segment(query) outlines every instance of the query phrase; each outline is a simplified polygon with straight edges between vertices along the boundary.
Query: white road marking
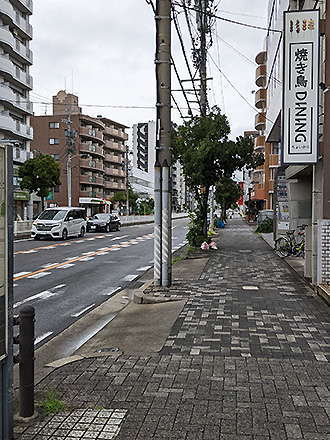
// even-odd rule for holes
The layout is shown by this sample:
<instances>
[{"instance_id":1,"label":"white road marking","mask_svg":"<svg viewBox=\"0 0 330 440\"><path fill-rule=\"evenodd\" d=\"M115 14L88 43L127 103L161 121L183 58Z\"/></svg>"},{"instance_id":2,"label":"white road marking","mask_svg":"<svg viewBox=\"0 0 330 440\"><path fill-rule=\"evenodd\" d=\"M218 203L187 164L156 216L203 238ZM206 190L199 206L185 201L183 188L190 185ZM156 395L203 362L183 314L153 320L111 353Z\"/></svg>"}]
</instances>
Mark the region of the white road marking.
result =
<instances>
[{"instance_id":1,"label":"white road marking","mask_svg":"<svg viewBox=\"0 0 330 440\"><path fill-rule=\"evenodd\" d=\"M19 285L17 284L13 284L13 287L17 287Z\"/></svg>"},{"instance_id":2,"label":"white road marking","mask_svg":"<svg viewBox=\"0 0 330 440\"><path fill-rule=\"evenodd\" d=\"M143 266L145 267L141 267L136 270L138 271L145 271L151 268L153 266Z\"/></svg>"},{"instance_id":3,"label":"white road marking","mask_svg":"<svg viewBox=\"0 0 330 440\"><path fill-rule=\"evenodd\" d=\"M101 252L96 255L106 255L110 252Z\"/></svg>"},{"instance_id":4,"label":"white road marking","mask_svg":"<svg viewBox=\"0 0 330 440\"><path fill-rule=\"evenodd\" d=\"M91 254L95 254L94 253L93 251L88 251L90 252L86 252L82 253L82 255L86 255L87 256ZM72 257L75 258L79 258L79 256L77 257Z\"/></svg>"},{"instance_id":5,"label":"white road marking","mask_svg":"<svg viewBox=\"0 0 330 440\"><path fill-rule=\"evenodd\" d=\"M52 272L40 272L42 273L37 273L33 275L27 277L27 278L32 279L38 279L45 276L50 274Z\"/></svg>"},{"instance_id":6,"label":"white road marking","mask_svg":"<svg viewBox=\"0 0 330 440\"><path fill-rule=\"evenodd\" d=\"M71 263L67 263L67 264L57 267L57 269L66 269L71 267L75 265L76 264Z\"/></svg>"},{"instance_id":7,"label":"white road marking","mask_svg":"<svg viewBox=\"0 0 330 440\"><path fill-rule=\"evenodd\" d=\"M52 288L54 289L58 289L62 288L66 286L66 284L62 284L58 285Z\"/></svg>"},{"instance_id":8,"label":"white road marking","mask_svg":"<svg viewBox=\"0 0 330 440\"><path fill-rule=\"evenodd\" d=\"M42 268L46 268L51 267L58 264L59 263L48 263L46 264L41 266Z\"/></svg>"},{"instance_id":9,"label":"white road marking","mask_svg":"<svg viewBox=\"0 0 330 440\"><path fill-rule=\"evenodd\" d=\"M21 305L31 301L43 299L47 299L53 296L59 295L58 294L58 293L50 291L51 290L46 290L27 298L20 302L15 303L13 306L15 308L20 306Z\"/></svg>"},{"instance_id":10,"label":"white road marking","mask_svg":"<svg viewBox=\"0 0 330 440\"><path fill-rule=\"evenodd\" d=\"M27 251L21 252L21 254L28 254L35 253L38 251L34 250L29 250Z\"/></svg>"},{"instance_id":11,"label":"white road marking","mask_svg":"<svg viewBox=\"0 0 330 440\"><path fill-rule=\"evenodd\" d=\"M121 287L116 287L118 288L115 288L109 292L105 293L104 296L110 296L119 291L120 289L121 291Z\"/></svg>"},{"instance_id":12,"label":"white road marking","mask_svg":"<svg viewBox=\"0 0 330 440\"><path fill-rule=\"evenodd\" d=\"M73 243L62 243L61 246L69 246Z\"/></svg>"},{"instance_id":13,"label":"white road marking","mask_svg":"<svg viewBox=\"0 0 330 440\"><path fill-rule=\"evenodd\" d=\"M20 273L15 273L13 276L13 278L15 278L23 276L28 274L32 272L18 272Z\"/></svg>"},{"instance_id":14,"label":"white road marking","mask_svg":"<svg viewBox=\"0 0 330 440\"><path fill-rule=\"evenodd\" d=\"M86 257L79 260L80 261L84 261L82 262L93 260L94 258L94 256L88 256Z\"/></svg>"},{"instance_id":15,"label":"white road marking","mask_svg":"<svg viewBox=\"0 0 330 440\"><path fill-rule=\"evenodd\" d=\"M96 239L97 238L94 237L86 239L88 241L92 241Z\"/></svg>"},{"instance_id":16,"label":"white road marking","mask_svg":"<svg viewBox=\"0 0 330 440\"><path fill-rule=\"evenodd\" d=\"M129 235L125 235L123 236L115 237L112 239L111 240L111 241L120 240L124 238L127 238L128 236Z\"/></svg>"},{"instance_id":17,"label":"white road marking","mask_svg":"<svg viewBox=\"0 0 330 440\"><path fill-rule=\"evenodd\" d=\"M109 248L107 247L102 247L104 248L99 248L98 251L101 251L106 250Z\"/></svg>"},{"instance_id":18,"label":"white road marking","mask_svg":"<svg viewBox=\"0 0 330 440\"><path fill-rule=\"evenodd\" d=\"M121 245L122 248L125 248L130 247L130 244L125 244L127 245Z\"/></svg>"},{"instance_id":19,"label":"white road marking","mask_svg":"<svg viewBox=\"0 0 330 440\"><path fill-rule=\"evenodd\" d=\"M53 334L53 332L48 332L46 333L45 333L42 335L36 338L34 344L36 345L44 339Z\"/></svg>"},{"instance_id":20,"label":"white road marking","mask_svg":"<svg viewBox=\"0 0 330 440\"><path fill-rule=\"evenodd\" d=\"M76 240L75 243L82 243L86 240L83 239L81 240Z\"/></svg>"},{"instance_id":21,"label":"white road marking","mask_svg":"<svg viewBox=\"0 0 330 440\"><path fill-rule=\"evenodd\" d=\"M86 312L88 310L95 306L95 303L87 307L79 312L75 314L72 314L71 317L78 317L82 314Z\"/></svg>"},{"instance_id":22,"label":"white road marking","mask_svg":"<svg viewBox=\"0 0 330 440\"><path fill-rule=\"evenodd\" d=\"M121 280L123 281L132 281L138 277L140 275L128 275Z\"/></svg>"},{"instance_id":23,"label":"white road marking","mask_svg":"<svg viewBox=\"0 0 330 440\"><path fill-rule=\"evenodd\" d=\"M116 249L110 249L110 251L114 252L112 251L117 251L121 250L118 248L114 248Z\"/></svg>"}]
</instances>

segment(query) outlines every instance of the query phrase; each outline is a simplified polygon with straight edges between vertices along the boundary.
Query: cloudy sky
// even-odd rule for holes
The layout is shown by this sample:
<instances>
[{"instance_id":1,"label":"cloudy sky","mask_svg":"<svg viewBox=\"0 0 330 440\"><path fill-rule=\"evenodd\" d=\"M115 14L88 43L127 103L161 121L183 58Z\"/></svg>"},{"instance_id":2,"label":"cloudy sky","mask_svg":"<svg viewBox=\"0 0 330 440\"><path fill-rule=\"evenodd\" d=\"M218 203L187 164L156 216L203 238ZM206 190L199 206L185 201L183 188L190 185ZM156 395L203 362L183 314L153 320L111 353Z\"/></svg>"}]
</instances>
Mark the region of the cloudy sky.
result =
<instances>
[{"instance_id":1,"label":"cloudy sky","mask_svg":"<svg viewBox=\"0 0 330 440\"><path fill-rule=\"evenodd\" d=\"M31 93L35 114L51 114L52 96L64 89L79 96L79 103L84 113L92 116L101 115L131 127L135 123L151 120L155 120L155 93L156 89L154 64L155 42L155 27L152 7L144 0L34 0L34 13L30 20L35 32L31 45L34 55L34 64L30 70L34 80L34 89ZM229 118L233 138L248 130L254 129L254 110L255 70L255 55L263 49L266 31L238 25L218 18L213 25L213 41L207 66L207 76L214 78L208 82L208 97L210 105L217 104ZM228 20L266 28L267 0L213 0L217 7L217 16ZM189 79L177 33L172 26L172 54L181 79ZM184 38L187 56L191 62L191 44L182 8L176 7L181 31ZM173 92L185 116L187 106L180 92ZM179 112L174 108L172 112L172 120L178 124L182 123ZM172 72L172 89L179 89L174 72ZM194 109L197 104L191 104Z\"/></svg>"}]
</instances>

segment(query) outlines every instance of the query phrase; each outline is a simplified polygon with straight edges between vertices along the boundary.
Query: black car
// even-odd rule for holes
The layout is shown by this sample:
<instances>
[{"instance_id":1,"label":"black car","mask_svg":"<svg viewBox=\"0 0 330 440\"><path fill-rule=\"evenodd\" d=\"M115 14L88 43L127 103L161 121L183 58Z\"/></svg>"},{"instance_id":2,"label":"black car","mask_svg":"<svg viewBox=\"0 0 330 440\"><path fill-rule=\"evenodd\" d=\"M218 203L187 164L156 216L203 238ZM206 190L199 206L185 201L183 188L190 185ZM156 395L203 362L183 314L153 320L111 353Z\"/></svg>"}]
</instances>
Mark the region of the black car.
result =
<instances>
[{"instance_id":1,"label":"black car","mask_svg":"<svg viewBox=\"0 0 330 440\"><path fill-rule=\"evenodd\" d=\"M119 231L121 226L120 220L119 219L117 215L113 214L109 214L99 213L101 214L96 214L87 220L87 232L92 231L104 231L109 232L110 230L115 231Z\"/></svg>"}]
</instances>

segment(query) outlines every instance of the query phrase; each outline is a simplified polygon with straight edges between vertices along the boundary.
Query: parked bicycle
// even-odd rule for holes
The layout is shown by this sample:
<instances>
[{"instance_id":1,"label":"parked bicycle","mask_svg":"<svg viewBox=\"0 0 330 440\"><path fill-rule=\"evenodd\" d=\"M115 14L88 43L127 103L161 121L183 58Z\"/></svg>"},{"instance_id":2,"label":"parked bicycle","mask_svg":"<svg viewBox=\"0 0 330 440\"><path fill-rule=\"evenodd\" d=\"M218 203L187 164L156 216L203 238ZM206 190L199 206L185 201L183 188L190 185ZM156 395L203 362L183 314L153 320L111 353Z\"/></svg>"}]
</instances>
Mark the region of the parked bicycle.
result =
<instances>
[{"instance_id":1,"label":"parked bicycle","mask_svg":"<svg viewBox=\"0 0 330 440\"><path fill-rule=\"evenodd\" d=\"M274 248L282 258L284 258L290 255L298 256L304 258L305 258L305 229L307 225L302 225L297 227L301 230L297 234L302 237L301 241L297 242L295 235L295 230L290 230L286 232L287 237L280 237L276 239Z\"/></svg>"}]
</instances>

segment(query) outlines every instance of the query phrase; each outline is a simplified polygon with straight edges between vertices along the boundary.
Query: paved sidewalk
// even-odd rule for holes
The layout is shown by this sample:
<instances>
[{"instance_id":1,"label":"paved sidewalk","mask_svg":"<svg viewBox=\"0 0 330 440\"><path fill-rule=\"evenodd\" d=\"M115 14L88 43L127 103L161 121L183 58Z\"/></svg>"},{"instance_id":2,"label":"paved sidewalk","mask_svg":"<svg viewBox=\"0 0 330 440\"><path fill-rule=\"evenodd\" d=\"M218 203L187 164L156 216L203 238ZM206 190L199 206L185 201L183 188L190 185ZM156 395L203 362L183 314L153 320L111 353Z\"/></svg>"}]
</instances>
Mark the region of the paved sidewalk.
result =
<instances>
[{"instance_id":1,"label":"paved sidewalk","mask_svg":"<svg viewBox=\"0 0 330 440\"><path fill-rule=\"evenodd\" d=\"M330 438L330 308L284 261L277 257L270 247L240 219L234 217L216 239L218 251L199 251L196 256L209 258L199 278L192 280L187 270L185 279L176 279L165 295L186 300L160 351L142 355L125 352L90 354L56 369L36 386L37 396L48 389L55 389L62 400L70 405L69 410L50 416L15 422L15 440L71 439L172 440L296 439L325 440ZM158 307L158 305L139 305L134 307ZM104 342L104 346L113 346L109 340ZM157 335L157 321L153 330Z\"/></svg>"}]
</instances>

